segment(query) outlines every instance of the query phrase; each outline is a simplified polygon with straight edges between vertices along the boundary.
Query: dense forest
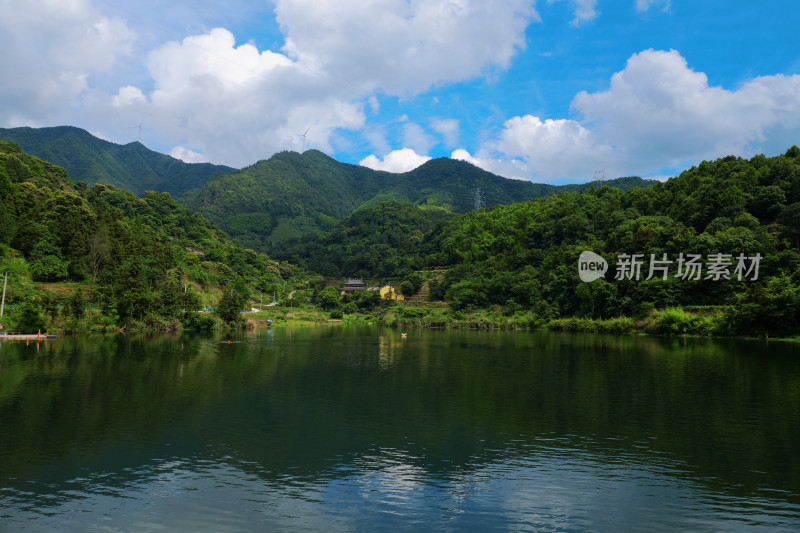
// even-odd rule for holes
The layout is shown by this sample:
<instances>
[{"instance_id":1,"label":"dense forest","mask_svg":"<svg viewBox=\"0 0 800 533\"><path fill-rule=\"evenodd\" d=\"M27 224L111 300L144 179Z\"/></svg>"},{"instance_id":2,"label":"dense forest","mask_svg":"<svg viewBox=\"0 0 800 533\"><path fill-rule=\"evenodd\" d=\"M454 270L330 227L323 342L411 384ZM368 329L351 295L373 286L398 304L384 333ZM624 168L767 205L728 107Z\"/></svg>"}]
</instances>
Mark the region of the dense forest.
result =
<instances>
[{"instance_id":1,"label":"dense forest","mask_svg":"<svg viewBox=\"0 0 800 533\"><path fill-rule=\"evenodd\" d=\"M269 290L294 272L288 265L281 267L264 255L243 248L201 216L178 205L168 193L148 192L141 198L130 192L99 184L92 186L70 180L64 169L24 153L17 145L0 141L0 272L9 272L9 289L6 298L6 306L23 306L22 312L11 313L4 318L9 327L36 331L37 321L42 328L60 313L77 320L83 318L87 302L99 306L103 312L96 316L97 326L167 329L183 326L195 327L201 318L196 312L205 299L203 290L214 289L210 303L239 310L253 290Z\"/></svg>"},{"instance_id":2,"label":"dense forest","mask_svg":"<svg viewBox=\"0 0 800 533\"><path fill-rule=\"evenodd\" d=\"M379 204L356 212L320 237L308 236L274 248L275 257L284 257L330 276L350 276L407 278L412 271L428 268L447 269L445 278L429 280L433 298L447 300L452 310L460 313L492 308L499 315L529 314L540 324L572 316L600 320L623 316L643 320L652 310L669 310L663 332L796 335L800 329L800 149L792 147L786 154L771 158L760 155L748 160L731 156L712 162L704 162L661 184L623 191L610 186L560 194L537 200L454 215L439 210L398 203ZM593 251L612 264L604 278L588 283L580 282L578 260L582 251ZM619 273L624 255L642 254L639 279L626 272ZM678 277L680 262L693 254L700 256L698 276ZM664 269L649 273L651 258ZM737 272L740 253L748 271ZM711 267L713 261L727 265ZM757 261L758 275L752 268Z\"/></svg>"},{"instance_id":3,"label":"dense forest","mask_svg":"<svg viewBox=\"0 0 800 533\"><path fill-rule=\"evenodd\" d=\"M509 179L494 175L466 162L444 158L431 160L412 171L400 174L376 171L364 167L341 163L316 150L309 150L304 153L284 152L237 172L213 176L202 188L189 191L180 201L189 208L203 214L245 246L271 253L276 245L330 229L339 221L359 209L387 201L403 202L426 207L437 207L456 213L465 213L479 206L504 205L551 195L561 191L577 191L599 186L598 182L573 185L556 186ZM652 184L652 182L631 176L602 183L624 189Z\"/></svg>"},{"instance_id":4,"label":"dense forest","mask_svg":"<svg viewBox=\"0 0 800 533\"><path fill-rule=\"evenodd\" d=\"M299 239L292 239L273 245L270 249L274 257L284 259L330 278L353 277L374 279L379 278L396 279L407 275L426 266L424 257L427 246L423 242L426 237L439 230L442 222L456 216L442 207L418 206L408 203L389 201L362 208L338 223L329 231L322 234L310 233Z\"/></svg>"},{"instance_id":5,"label":"dense forest","mask_svg":"<svg viewBox=\"0 0 800 533\"><path fill-rule=\"evenodd\" d=\"M140 196L111 186L70 180L64 169L23 152L16 144L0 142L0 272L9 271L10 287L6 303L17 307L12 322L47 324L46 316L80 320L88 303L101 309L91 318L96 329L210 327L208 317L192 311L213 303L222 319L232 322L255 291L284 296L302 285L291 305L312 303L334 316L364 312L380 323L410 323L437 326L455 323L598 331L794 336L800 332L800 149L794 146L781 156L744 159L732 156L702 163L661 184L630 178L558 188L499 178L465 163L440 158L406 174L391 174L340 163L318 152L284 153L235 173L217 175L182 199L197 212L178 205L168 193L149 191ZM377 283L392 282L405 297L424 289L425 299L444 303L431 306L400 306L365 296L340 298L331 282L357 276ZM591 282L581 281L578 260L587 251L608 264L606 274ZM517 195L530 195L529 201L515 201ZM242 248L241 241L263 251Z\"/></svg>"},{"instance_id":6,"label":"dense forest","mask_svg":"<svg viewBox=\"0 0 800 533\"><path fill-rule=\"evenodd\" d=\"M92 185L99 183L112 185L142 195L147 191L168 192L177 198L188 190L202 186L213 175L219 172L229 172L235 170L226 166L207 163L186 163L173 157L150 150L138 141L123 145L112 143L96 137L82 129L69 126L59 126L46 128L19 127L6 129L0 128L0 140L16 143L27 153L63 167L72 179Z\"/></svg>"},{"instance_id":7,"label":"dense forest","mask_svg":"<svg viewBox=\"0 0 800 533\"><path fill-rule=\"evenodd\" d=\"M283 243L327 230L356 210L387 201L405 202L421 206L439 207L454 213L465 213L481 206L506 205L568 191L581 191L605 185L627 190L635 186L644 187L655 182L635 177L618 178L605 181L556 186L500 177L463 161L441 158L432 160L409 172L394 174L339 162L316 150L309 150L303 153L284 152L240 170L206 163L190 164L150 150L137 141L122 146L100 139L80 128L62 126L49 128L0 128L0 139L16 143L26 152L65 168L72 179L92 185L100 183L113 185L141 196L147 191L168 192L191 210L202 214L246 247L270 253L275 245L283 249Z\"/></svg>"}]
</instances>

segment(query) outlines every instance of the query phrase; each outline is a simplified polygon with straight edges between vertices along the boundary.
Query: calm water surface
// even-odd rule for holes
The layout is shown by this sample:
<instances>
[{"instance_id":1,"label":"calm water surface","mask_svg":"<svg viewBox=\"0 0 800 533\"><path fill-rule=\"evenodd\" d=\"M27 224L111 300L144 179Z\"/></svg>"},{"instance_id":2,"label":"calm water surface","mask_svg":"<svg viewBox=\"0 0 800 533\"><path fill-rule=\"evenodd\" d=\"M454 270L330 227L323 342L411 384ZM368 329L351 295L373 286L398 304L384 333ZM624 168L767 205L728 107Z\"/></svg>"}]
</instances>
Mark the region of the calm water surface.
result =
<instances>
[{"instance_id":1,"label":"calm water surface","mask_svg":"<svg viewBox=\"0 0 800 533\"><path fill-rule=\"evenodd\" d=\"M676 531L800 531L800 344L535 333L410 331L406 340L394 329L331 327L264 330L223 339L197 336L141 338L76 338L41 345L0 342L0 531L377 531L411 530Z\"/></svg>"}]
</instances>

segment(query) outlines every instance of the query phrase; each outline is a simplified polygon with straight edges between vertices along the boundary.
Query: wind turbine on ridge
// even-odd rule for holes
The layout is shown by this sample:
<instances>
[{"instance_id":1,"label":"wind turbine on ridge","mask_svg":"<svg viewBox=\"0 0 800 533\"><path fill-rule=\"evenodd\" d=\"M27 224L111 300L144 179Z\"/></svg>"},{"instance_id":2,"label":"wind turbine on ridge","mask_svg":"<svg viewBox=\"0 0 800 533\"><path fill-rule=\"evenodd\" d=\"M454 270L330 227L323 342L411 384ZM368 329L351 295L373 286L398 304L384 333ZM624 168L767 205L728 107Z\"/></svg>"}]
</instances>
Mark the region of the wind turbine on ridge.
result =
<instances>
[{"instance_id":1,"label":"wind turbine on ridge","mask_svg":"<svg viewBox=\"0 0 800 533\"><path fill-rule=\"evenodd\" d=\"M141 133L143 122L141 120L138 126L132 126L131 129L139 128L138 129L138 142L141 143Z\"/></svg>"},{"instance_id":2,"label":"wind turbine on ridge","mask_svg":"<svg viewBox=\"0 0 800 533\"><path fill-rule=\"evenodd\" d=\"M300 153L304 153L305 149L306 140L306 136L309 130L310 130L310 126L303 134L298 134L298 135L303 137L303 145L302 152Z\"/></svg>"}]
</instances>

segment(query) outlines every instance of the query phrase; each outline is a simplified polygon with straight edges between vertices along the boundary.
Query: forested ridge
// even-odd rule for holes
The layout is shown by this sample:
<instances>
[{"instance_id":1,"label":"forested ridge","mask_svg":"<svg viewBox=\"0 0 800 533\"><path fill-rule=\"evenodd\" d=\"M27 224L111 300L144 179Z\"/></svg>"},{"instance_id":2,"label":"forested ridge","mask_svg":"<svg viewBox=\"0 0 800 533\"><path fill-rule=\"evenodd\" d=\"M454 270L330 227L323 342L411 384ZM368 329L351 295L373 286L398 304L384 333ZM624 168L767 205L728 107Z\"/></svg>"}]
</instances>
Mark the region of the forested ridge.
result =
<instances>
[{"instance_id":1,"label":"forested ridge","mask_svg":"<svg viewBox=\"0 0 800 533\"><path fill-rule=\"evenodd\" d=\"M152 329L177 328L181 322L191 327L196 326L199 318L196 312L205 300L216 306L221 295L234 310L239 310L253 290L266 290L290 275L265 255L243 248L201 216L178 205L168 193L148 192L141 198L128 191L101 184L92 186L69 179L64 169L25 153L15 144L0 141L0 272L9 272L9 288L5 304L27 307L28 316L5 316L7 324L32 329L30 322L39 322L43 328L57 317L82 320L87 303L102 309L92 324L98 328L146 327Z\"/></svg>"},{"instance_id":2,"label":"forested ridge","mask_svg":"<svg viewBox=\"0 0 800 533\"><path fill-rule=\"evenodd\" d=\"M409 172L395 174L339 162L314 149L303 153L283 152L239 170L207 163L190 164L150 150L138 141L122 145L111 143L76 127L60 126L48 128L0 128L0 139L17 143L28 153L65 168L71 179L93 185L98 183L109 184L142 195L147 191L168 192L180 203L202 214L246 247L269 253L274 246L282 247L284 242L325 231L357 210L387 201L408 202L416 205L438 207L456 213L465 213L479 206L505 205L568 191L576 191L606 185L626 190L634 186L647 186L654 182L636 177L617 178L605 181L556 186L500 177L466 162L445 158L434 159Z\"/></svg>"},{"instance_id":3,"label":"forested ridge","mask_svg":"<svg viewBox=\"0 0 800 533\"><path fill-rule=\"evenodd\" d=\"M433 298L447 300L454 313L490 309L497 317L525 314L535 323L542 324L572 317L606 320L622 316L632 318L623 326L626 330L655 310L669 311L655 330L668 333L766 334L793 336L800 332L800 149L793 147L783 155L770 158L760 155L748 160L732 156L702 163L667 181L647 188L634 187L626 192L612 187L595 188L456 215L412 205L393 203L374 205L352 215L324 234L290 241L274 249L276 254L330 276L408 277L413 271L428 268L448 269L443 280L430 280ZM696 253L706 263L718 254L731 256L722 276L703 270L698 280L678 278L679 258L687 258ZM579 277L578 259L583 250L598 253L612 265L604 278L584 284ZM621 254L641 254L643 262L639 279L617 276ZM759 275L736 276L737 256L745 256L748 269L758 256ZM650 258L666 259L670 272L647 279Z\"/></svg>"},{"instance_id":4,"label":"forested ridge","mask_svg":"<svg viewBox=\"0 0 800 533\"><path fill-rule=\"evenodd\" d=\"M599 186L599 182L558 186L504 178L487 172L467 162L444 158L434 159L409 172L394 174L339 162L316 150L309 150L304 153L284 152L236 172L216 175L200 188L187 192L180 201L191 209L203 214L244 245L270 253L285 242L306 237L332 228L336 223L359 209L388 201L403 202L425 207L439 207L455 213L463 213L474 209L477 205L490 206L534 199L562 191L583 190ZM624 189L651 184L648 180L629 176L601 183Z\"/></svg>"},{"instance_id":5,"label":"forested ridge","mask_svg":"<svg viewBox=\"0 0 800 533\"><path fill-rule=\"evenodd\" d=\"M108 184L142 195L146 191L168 192L177 198L188 190L202 186L214 173L234 171L231 167L206 163L186 163L173 157L150 150L140 142L131 142L122 146L96 137L82 129L69 126L59 126L46 128L33 128L27 127L0 129L0 139L17 144L27 153L65 168L72 179L92 185L97 183ZM136 134L133 128L130 133Z\"/></svg>"},{"instance_id":6,"label":"forested ridge","mask_svg":"<svg viewBox=\"0 0 800 533\"><path fill-rule=\"evenodd\" d=\"M280 266L264 254L243 247L201 215L178 205L168 193L146 192L143 197L109 186L71 181L64 169L26 154L15 144L0 142L0 271L10 271L11 288L6 303L34 308L45 314L80 315L84 305L91 302L102 310L94 319L96 327L197 327L199 305L220 302L232 321L254 291L288 294L294 287L283 283L298 272L293 263L335 281L354 276L395 285L403 295L414 295L423 285L430 299L446 302L446 308L388 306L370 298L342 298L322 280L310 283L306 277L293 305L311 302L336 313L376 313L374 321L443 325L451 323L584 330L743 335L797 336L800 329L800 148L793 147L778 157L728 157L702 163L665 182L638 188L636 179L624 179L620 188L590 184L537 199L462 212L435 191L424 191L412 175L378 173L385 182L376 182L374 170L347 167L317 152L277 154L268 165L257 165L239 175L220 175L211 180L202 193L241 199L238 216L233 209L217 215L241 223L240 234L258 243L268 242L272 213L308 220L311 231L292 230L269 246L272 257L285 262ZM604 278L581 282L577 260L585 250L598 254L610 264ZM457 183L461 162L437 159L428 163L446 183ZM686 258L700 258L702 273L679 277ZM633 257L642 260L635 279L623 263ZM194 197L212 212L224 204ZM303 164L313 168L313 181L299 170ZM263 189L263 172L271 173L269 191ZM669 272L647 271L657 261ZM360 188L348 185L361 175ZM464 191L476 184L466 177ZM323 216L334 204L340 210ZM479 315L475 322L458 322Z\"/></svg>"}]
</instances>

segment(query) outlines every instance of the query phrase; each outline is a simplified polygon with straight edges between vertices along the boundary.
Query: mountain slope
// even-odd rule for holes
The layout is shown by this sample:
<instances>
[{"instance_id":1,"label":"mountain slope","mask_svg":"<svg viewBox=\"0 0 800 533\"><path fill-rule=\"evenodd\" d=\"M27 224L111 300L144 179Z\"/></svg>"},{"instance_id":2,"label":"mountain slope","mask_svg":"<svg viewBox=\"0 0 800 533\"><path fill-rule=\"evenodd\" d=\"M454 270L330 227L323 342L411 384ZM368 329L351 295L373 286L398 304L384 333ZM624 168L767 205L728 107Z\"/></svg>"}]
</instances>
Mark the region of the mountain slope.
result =
<instances>
[{"instance_id":1,"label":"mountain slope","mask_svg":"<svg viewBox=\"0 0 800 533\"><path fill-rule=\"evenodd\" d=\"M704 162L661 184L625 193L609 188L567 194L452 217L427 235L417 253L420 266L448 267L447 275L436 288L436 297L451 300L453 309L504 307L507 314L530 308L540 317L646 317L649 311L684 306L728 306L724 320L668 313L658 333L709 333L714 326L723 334L764 334L796 337L800 332L800 148L793 146L784 155L768 158L760 154L748 160L732 156ZM592 251L609 261L607 275L590 283L582 283L577 266L583 251ZM686 275L682 261L689 254L698 254L697 277ZM641 271L630 269L625 257L641 257ZM391 257L394 250L386 249L381 255Z\"/></svg>"},{"instance_id":2,"label":"mountain slope","mask_svg":"<svg viewBox=\"0 0 800 533\"><path fill-rule=\"evenodd\" d=\"M130 192L102 184L88 185L70 180L64 169L23 152L18 145L0 141L0 272L9 272L9 288L5 303L42 305L43 298L53 302L54 295L35 282L58 284L56 292L88 293L95 305L102 307L109 324L124 325L130 322L146 322L150 324L187 318L182 310L200 302L198 295L191 288L234 288L241 295L247 295L257 286L264 288L268 280L277 280L282 275L278 265L265 256L243 248L201 216L177 204L168 194L149 192L140 198Z\"/></svg>"},{"instance_id":3,"label":"mountain slope","mask_svg":"<svg viewBox=\"0 0 800 533\"><path fill-rule=\"evenodd\" d=\"M244 244L255 249L265 250L269 245L323 230L359 209L387 201L409 202L413 204L439 206L456 213L464 213L478 206L502 205L534 199L564 191L584 190L601 184L615 186L626 190L635 186L647 186L656 182L636 178L630 178L576 185L554 186L504 178L490 173L463 161L441 158L432 160L407 173L393 174L339 162L316 150L310 150L302 154L286 151L234 173L214 176L201 188L187 192L181 201L191 209L200 212Z\"/></svg>"},{"instance_id":4,"label":"mountain slope","mask_svg":"<svg viewBox=\"0 0 800 533\"><path fill-rule=\"evenodd\" d=\"M231 172L233 168L207 163L187 163L166 155L150 150L137 141L122 146L100 139L79 128L68 126L45 128L22 128L0 129L0 139L18 144L26 152L65 168L72 179L92 185L96 183L108 184L131 191L140 196L147 190L166 192L178 197L190 189L202 186L210 176L218 172Z\"/></svg>"}]
</instances>

